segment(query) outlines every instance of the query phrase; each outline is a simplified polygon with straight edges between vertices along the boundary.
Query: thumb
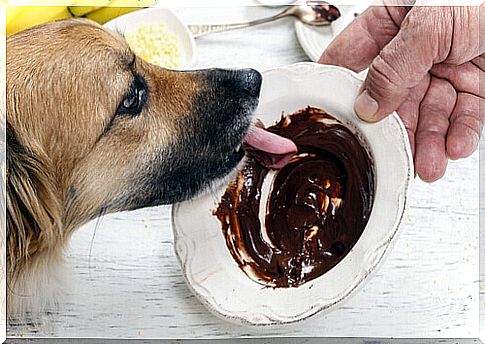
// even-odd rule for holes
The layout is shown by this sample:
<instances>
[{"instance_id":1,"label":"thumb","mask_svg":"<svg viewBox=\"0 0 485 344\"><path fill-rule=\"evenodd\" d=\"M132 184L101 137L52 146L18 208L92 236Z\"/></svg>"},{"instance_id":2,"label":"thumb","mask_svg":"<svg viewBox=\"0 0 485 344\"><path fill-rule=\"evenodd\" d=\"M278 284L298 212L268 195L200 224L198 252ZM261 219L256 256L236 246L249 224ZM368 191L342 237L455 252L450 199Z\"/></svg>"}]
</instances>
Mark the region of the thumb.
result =
<instances>
[{"instance_id":1,"label":"thumb","mask_svg":"<svg viewBox=\"0 0 485 344\"><path fill-rule=\"evenodd\" d=\"M437 8L413 7L405 18L398 33L380 52L378 56L372 61L366 79L356 100L354 107L356 113L361 119L373 122L382 119L397 109L409 95L409 91L420 83L432 67L439 48L438 33L439 21L443 14L436 13Z\"/></svg>"}]
</instances>

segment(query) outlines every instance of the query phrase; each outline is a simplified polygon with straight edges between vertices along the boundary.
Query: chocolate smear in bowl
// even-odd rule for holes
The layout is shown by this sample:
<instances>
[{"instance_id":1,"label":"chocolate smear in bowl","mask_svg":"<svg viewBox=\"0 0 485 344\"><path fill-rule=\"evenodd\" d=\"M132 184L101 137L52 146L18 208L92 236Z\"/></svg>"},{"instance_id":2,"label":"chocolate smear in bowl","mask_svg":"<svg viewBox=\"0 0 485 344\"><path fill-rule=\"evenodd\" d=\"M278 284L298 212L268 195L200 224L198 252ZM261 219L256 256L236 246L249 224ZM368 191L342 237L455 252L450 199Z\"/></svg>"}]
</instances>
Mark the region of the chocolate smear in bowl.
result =
<instances>
[{"instance_id":1,"label":"chocolate smear in bowl","mask_svg":"<svg viewBox=\"0 0 485 344\"><path fill-rule=\"evenodd\" d=\"M226 190L214 215L220 220L227 247L240 268L253 280L266 286L277 287L296 287L327 272L340 262L356 243L365 228L372 208L374 193L374 174L370 156L357 137L336 118L317 108L308 107L288 116L284 116L276 125L266 128L269 132L291 140L296 144L298 151L280 170L271 170L250 156L242 170ZM274 174L267 199L262 199L262 187L268 173Z\"/></svg>"}]
</instances>

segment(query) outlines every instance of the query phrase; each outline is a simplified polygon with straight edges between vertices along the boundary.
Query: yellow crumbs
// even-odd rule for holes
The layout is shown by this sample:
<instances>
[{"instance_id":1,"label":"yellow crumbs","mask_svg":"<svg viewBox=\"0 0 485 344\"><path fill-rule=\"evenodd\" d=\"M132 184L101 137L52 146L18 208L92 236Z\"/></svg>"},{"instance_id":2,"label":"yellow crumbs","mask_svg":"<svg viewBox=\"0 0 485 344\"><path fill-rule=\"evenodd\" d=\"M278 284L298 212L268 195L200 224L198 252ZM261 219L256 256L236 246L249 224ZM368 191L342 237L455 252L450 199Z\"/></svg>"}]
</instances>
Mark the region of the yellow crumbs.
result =
<instances>
[{"instance_id":1,"label":"yellow crumbs","mask_svg":"<svg viewBox=\"0 0 485 344\"><path fill-rule=\"evenodd\" d=\"M166 68L175 69L179 67L181 55L179 47L179 41L177 36L171 32L167 30L164 24L152 24L150 25L140 25L134 31L126 32L125 37L129 45L135 54L147 61L153 64Z\"/></svg>"}]
</instances>

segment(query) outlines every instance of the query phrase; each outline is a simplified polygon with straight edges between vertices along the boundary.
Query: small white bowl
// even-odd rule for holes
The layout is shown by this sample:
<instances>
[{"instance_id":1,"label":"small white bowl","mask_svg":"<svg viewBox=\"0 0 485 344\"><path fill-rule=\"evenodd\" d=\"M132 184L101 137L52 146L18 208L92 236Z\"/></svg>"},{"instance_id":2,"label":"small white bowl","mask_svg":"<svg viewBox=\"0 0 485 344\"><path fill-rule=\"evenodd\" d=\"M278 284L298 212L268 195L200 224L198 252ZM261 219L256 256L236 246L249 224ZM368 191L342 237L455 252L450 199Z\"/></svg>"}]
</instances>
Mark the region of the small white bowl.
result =
<instances>
[{"instance_id":1,"label":"small white bowl","mask_svg":"<svg viewBox=\"0 0 485 344\"><path fill-rule=\"evenodd\" d=\"M166 29L174 34L178 37L181 56L180 65L178 69L184 69L193 66L195 62L195 51L196 53L195 42L193 36L186 25L171 11L169 9L158 7L141 9L118 17L104 24L104 27L124 33L135 30L137 26L141 25L158 24L165 24Z\"/></svg>"},{"instance_id":2,"label":"small white bowl","mask_svg":"<svg viewBox=\"0 0 485 344\"><path fill-rule=\"evenodd\" d=\"M358 119L353 110L353 104L362 81L354 72L339 67L309 63L300 63L264 72L261 99L257 112L266 125L271 125L280 118L282 111L289 114L308 105L321 108L339 119L364 140L374 160L375 176L375 199L369 220L359 240L347 255L332 269L323 275L296 288L266 288L251 280L239 267L227 249L219 220L212 214L227 186L220 187L195 199L175 205L173 209L173 226L175 241L175 251L189 286L196 296L215 314L227 320L254 325L276 325L300 321L318 312L334 308L350 297L376 269L394 242L404 212L409 184L413 177L413 159L405 127L395 113L378 123L370 124Z\"/></svg>"}]
</instances>

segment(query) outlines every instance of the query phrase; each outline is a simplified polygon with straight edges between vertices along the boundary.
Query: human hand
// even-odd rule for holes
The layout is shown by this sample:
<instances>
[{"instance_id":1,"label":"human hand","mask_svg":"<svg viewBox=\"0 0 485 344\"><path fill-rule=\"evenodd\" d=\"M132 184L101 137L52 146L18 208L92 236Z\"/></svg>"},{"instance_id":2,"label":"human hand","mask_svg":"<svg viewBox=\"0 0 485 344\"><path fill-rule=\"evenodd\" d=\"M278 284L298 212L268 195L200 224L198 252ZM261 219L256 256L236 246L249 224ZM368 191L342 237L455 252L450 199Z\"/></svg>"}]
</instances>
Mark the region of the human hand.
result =
<instances>
[{"instance_id":1,"label":"human hand","mask_svg":"<svg viewBox=\"0 0 485 344\"><path fill-rule=\"evenodd\" d=\"M479 22L485 23L485 6L424 7L417 2L415 6L372 6L356 19L336 38L319 59L319 63L338 65L360 72L369 66L369 72L354 106L356 113L364 120L372 122L380 120L394 111L398 113L407 129L414 157L416 172L422 180L429 182L435 181L444 175L448 159L457 159L469 156L477 148L485 119L485 42L480 42Z\"/></svg>"}]
</instances>

